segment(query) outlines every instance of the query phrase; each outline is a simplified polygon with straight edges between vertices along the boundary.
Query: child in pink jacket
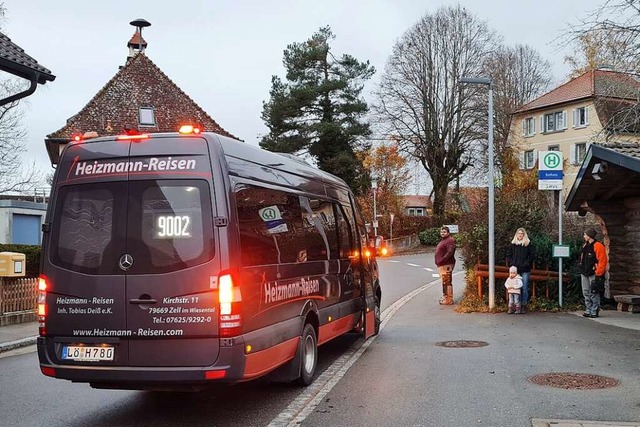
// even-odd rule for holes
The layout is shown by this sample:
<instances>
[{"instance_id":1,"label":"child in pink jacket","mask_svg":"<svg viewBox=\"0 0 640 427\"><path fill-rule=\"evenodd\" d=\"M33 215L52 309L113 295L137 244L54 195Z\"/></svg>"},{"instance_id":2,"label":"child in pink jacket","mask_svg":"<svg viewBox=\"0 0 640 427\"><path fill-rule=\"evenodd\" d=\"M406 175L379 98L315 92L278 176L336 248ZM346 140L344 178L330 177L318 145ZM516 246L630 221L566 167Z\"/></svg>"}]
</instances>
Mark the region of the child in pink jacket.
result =
<instances>
[{"instance_id":1,"label":"child in pink jacket","mask_svg":"<svg viewBox=\"0 0 640 427\"><path fill-rule=\"evenodd\" d=\"M517 267L511 266L509 269L509 276L505 282L505 286L509 297L508 314L521 314L521 289L523 285L522 277L517 274Z\"/></svg>"}]
</instances>

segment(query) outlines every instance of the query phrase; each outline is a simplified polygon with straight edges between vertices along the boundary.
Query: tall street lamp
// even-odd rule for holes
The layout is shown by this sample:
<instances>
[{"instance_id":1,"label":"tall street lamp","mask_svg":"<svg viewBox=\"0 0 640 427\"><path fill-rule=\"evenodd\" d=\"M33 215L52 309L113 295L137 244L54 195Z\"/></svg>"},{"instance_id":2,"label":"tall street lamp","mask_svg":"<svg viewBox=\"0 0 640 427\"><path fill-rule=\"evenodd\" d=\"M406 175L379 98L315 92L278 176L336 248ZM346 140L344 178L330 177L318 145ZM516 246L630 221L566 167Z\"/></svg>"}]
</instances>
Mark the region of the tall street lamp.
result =
<instances>
[{"instance_id":1,"label":"tall street lamp","mask_svg":"<svg viewBox=\"0 0 640 427\"><path fill-rule=\"evenodd\" d=\"M377 229L378 223L376 205L377 180L373 179L371 183L371 187L373 191L373 220L374 236L378 236Z\"/></svg>"},{"instance_id":2,"label":"tall street lamp","mask_svg":"<svg viewBox=\"0 0 640 427\"><path fill-rule=\"evenodd\" d=\"M488 211L489 221L488 240L489 262L489 308L493 309L495 305L495 266L494 229L494 157L493 134L493 95L492 80L489 78L478 78L460 77L460 83L477 84L486 85L488 88Z\"/></svg>"}]
</instances>

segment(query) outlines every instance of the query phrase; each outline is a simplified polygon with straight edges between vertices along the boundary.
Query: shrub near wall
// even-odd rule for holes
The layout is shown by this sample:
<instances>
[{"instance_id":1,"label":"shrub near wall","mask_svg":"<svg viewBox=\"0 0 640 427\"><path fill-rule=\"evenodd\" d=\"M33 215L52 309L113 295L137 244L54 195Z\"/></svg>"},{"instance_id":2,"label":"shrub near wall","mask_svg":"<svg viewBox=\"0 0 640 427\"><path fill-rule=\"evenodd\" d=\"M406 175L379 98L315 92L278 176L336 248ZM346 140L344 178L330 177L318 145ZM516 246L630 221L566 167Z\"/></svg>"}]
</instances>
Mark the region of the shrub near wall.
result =
<instances>
[{"instance_id":1,"label":"shrub near wall","mask_svg":"<svg viewBox=\"0 0 640 427\"><path fill-rule=\"evenodd\" d=\"M39 277L40 260L41 246L37 245L26 245L4 244L0 244L0 252L16 252L25 254L26 263L25 276L28 277Z\"/></svg>"},{"instance_id":2,"label":"shrub near wall","mask_svg":"<svg viewBox=\"0 0 640 427\"><path fill-rule=\"evenodd\" d=\"M426 230L419 233L419 237L421 245L433 246L437 246L441 239L440 234L440 228L438 227L436 228L429 228Z\"/></svg>"}]
</instances>

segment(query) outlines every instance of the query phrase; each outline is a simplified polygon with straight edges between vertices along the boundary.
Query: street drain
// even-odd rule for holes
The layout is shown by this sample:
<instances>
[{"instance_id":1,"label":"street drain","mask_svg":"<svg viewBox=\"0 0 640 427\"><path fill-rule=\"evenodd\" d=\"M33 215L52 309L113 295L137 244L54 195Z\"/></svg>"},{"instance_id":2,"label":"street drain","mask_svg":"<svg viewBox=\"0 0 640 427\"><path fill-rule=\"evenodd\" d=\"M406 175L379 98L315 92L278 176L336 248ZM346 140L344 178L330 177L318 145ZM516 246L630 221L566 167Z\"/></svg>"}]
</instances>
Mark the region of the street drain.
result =
<instances>
[{"instance_id":1,"label":"street drain","mask_svg":"<svg viewBox=\"0 0 640 427\"><path fill-rule=\"evenodd\" d=\"M558 388L569 389L587 390L592 389L601 389L615 387L619 385L619 381L613 378L597 375L566 372L541 374L530 377L528 380L536 384Z\"/></svg>"},{"instance_id":2,"label":"street drain","mask_svg":"<svg viewBox=\"0 0 640 427\"><path fill-rule=\"evenodd\" d=\"M438 346L450 348L471 348L487 346L488 342L480 341L456 340L454 341L449 341L437 342L436 345Z\"/></svg>"}]
</instances>

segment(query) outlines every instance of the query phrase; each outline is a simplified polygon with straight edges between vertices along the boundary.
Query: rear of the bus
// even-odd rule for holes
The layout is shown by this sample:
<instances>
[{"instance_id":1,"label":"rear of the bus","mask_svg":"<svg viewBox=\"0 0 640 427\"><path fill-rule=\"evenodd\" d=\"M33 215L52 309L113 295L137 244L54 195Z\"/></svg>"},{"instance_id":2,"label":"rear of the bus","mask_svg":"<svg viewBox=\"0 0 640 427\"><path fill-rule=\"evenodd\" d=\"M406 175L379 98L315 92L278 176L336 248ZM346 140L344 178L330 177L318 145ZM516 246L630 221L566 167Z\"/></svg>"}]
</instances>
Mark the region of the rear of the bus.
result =
<instances>
[{"instance_id":1,"label":"rear of the bus","mask_svg":"<svg viewBox=\"0 0 640 427\"><path fill-rule=\"evenodd\" d=\"M234 318L224 299L233 297L230 276L220 271L218 236L216 198L226 196L215 184L222 174L210 160L209 146L216 136L162 134L158 135L134 135L72 143L63 153L56 174L44 235L39 301L40 331L38 350L42 373L49 376L90 383L95 387L148 388L201 383L213 380L231 380L240 374L230 364L241 347L230 345L220 348L220 335L225 335L225 327L235 327Z\"/></svg>"}]
</instances>

